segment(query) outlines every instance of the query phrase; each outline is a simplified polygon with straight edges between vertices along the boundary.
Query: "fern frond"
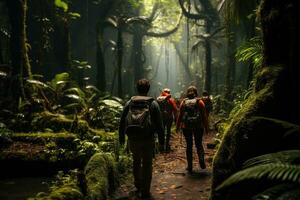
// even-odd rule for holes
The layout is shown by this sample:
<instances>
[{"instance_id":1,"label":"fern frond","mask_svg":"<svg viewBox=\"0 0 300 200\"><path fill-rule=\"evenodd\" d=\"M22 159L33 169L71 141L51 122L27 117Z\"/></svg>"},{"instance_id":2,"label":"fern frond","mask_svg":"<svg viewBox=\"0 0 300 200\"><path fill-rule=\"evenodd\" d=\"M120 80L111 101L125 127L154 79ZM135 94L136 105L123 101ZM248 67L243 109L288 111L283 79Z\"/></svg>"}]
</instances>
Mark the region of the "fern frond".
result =
<instances>
[{"instance_id":1,"label":"fern frond","mask_svg":"<svg viewBox=\"0 0 300 200\"><path fill-rule=\"evenodd\" d=\"M281 184L269 188L262 192L261 192L253 197L252 196L252 200L271 200L275 199L285 193L295 189L296 187L296 185L294 184Z\"/></svg>"},{"instance_id":2,"label":"fern frond","mask_svg":"<svg viewBox=\"0 0 300 200\"><path fill-rule=\"evenodd\" d=\"M300 150L285 150L287 151L282 151L274 153L267 154L252 158L248 160L244 163L244 168L248 168L252 166L257 165L272 163L291 164L300 164Z\"/></svg>"},{"instance_id":3,"label":"fern frond","mask_svg":"<svg viewBox=\"0 0 300 200\"><path fill-rule=\"evenodd\" d=\"M271 180L276 180L287 181L300 184L300 166L298 165L276 164L271 163L267 164L264 164L251 167L240 171L234 174L224 181L216 190L220 190L238 183L247 180L256 179L260 179L265 178Z\"/></svg>"},{"instance_id":4,"label":"fern frond","mask_svg":"<svg viewBox=\"0 0 300 200\"><path fill-rule=\"evenodd\" d=\"M287 191L277 198L274 200L299 200L300 198L300 189L294 189L295 190L291 190ZM299 184L298 187L299 188Z\"/></svg>"},{"instance_id":5,"label":"fern frond","mask_svg":"<svg viewBox=\"0 0 300 200\"><path fill-rule=\"evenodd\" d=\"M240 61L251 61L256 69L262 64L263 54L262 38L260 37L253 37L247 42L246 42L239 47L236 54L236 58Z\"/></svg>"}]
</instances>

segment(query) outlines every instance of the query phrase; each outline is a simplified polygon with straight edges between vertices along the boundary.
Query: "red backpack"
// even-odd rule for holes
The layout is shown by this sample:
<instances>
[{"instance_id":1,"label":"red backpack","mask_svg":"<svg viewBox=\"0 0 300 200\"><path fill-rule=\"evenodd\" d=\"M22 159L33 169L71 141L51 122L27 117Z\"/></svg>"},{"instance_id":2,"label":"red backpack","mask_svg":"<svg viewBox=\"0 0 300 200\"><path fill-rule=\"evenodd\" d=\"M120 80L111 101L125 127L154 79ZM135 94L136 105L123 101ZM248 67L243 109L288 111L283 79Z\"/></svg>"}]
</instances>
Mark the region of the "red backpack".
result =
<instances>
[{"instance_id":1,"label":"red backpack","mask_svg":"<svg viewBox=\"0 0 300 200\"><path fill-rule=\"evenodd\" d=\"M171 97L167 96L159 96L158 98L157 96L157 101L159 105L161 113L162 113L163 120L166 120L172 118L172 107L170 103L169 102L169 98Z\"/></svg>"}]
</instances>

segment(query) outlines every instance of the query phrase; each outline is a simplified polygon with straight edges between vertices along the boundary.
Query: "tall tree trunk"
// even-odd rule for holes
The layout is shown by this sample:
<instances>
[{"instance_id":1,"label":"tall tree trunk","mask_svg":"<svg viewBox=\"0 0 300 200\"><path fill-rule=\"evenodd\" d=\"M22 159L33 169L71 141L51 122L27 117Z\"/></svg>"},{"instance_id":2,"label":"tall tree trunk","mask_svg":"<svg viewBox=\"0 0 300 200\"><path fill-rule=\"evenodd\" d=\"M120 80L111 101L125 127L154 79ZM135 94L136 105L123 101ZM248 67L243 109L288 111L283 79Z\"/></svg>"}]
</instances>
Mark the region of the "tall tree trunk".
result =
<instances>
[{"instance_id":1,"label":"tall tree trunk","mask_svg":"<svg viewBox=\"0 0 300 200\"><path fill-rule=\"evenodd\" d=\"M205 51L205 79L204 88L210 95L211 91L211 62L212 58L211 51L211 46L210 41L206 40L205 41L205 45L204 43Z\"/></svg>"},{"instance_id":2,"label":"tall tree trunk","mask_svg":"<svg viewBox=\"0 0 300 200\"><path fill-rule=\"evenodd\" d=\"M3 51L2 48L3 50L2 41L0 37L0 64L4 64L4 59L2 51Z\"/></svg>"},{"instance_id":3,"label":"tall tree trunk","mask_svg":"<svg viewBox=\"0 0 300 200\"><path fill-rule=\"evenodd\" d=\"M71 61L70 42L70 35L69 24L68 20L64 17L54 16L55 23L54 28L55 28L54 35L55 33L54 44L54 52L57 59L57 61L60 66L60 72L64 71L65 72L70 72L71 70Z\"/></svg>"},{"instance_id":4,"label":"tall tree trunk","mask_svg":"<svg viewBox=\"0 0 300 200\"><path fill-rule=\"evenodd\" d=\"M192 77L190 69L188 65L189 64L185 62L187 61L183 58L185 57L183 56L181 51L180 50L180 46L178 44L174 43L173 43L178 56L180 61L181 61L182 64L187 75L190 81L191 79L192 81Z\"/></svg>"},{"instance_id":5,"label":"tall tree trunk","mask_svg":"<svg viewBox=\"0 0 300 200\"><path fill-rule=\"evenodd\" d=\"M137 31L137 32L134 33L133 38L132 54L131 57L133 62L134 72L134 80L135 82L140 79L144 77L143 62L143 51L142 53L143 48L142 43L143 45L143 37L144 35Z\"/></svg>"},{"instance_id":6,"label":"tall tree trunk","mask_svg":"<svg viewBox=\"0 0 300 200\"><path fill-rule=\"evenodd\" d=\"M121 97L123 96L122 83L122 67L123 51L123 44L122 31L120 26L117 31L117 59L118 75L118 96Z\"/></svg>"},{"instance_id":7,"label":"tall tree trunk","mask_svg":"<svg viewBox=\"0 0 300 200\"><path fill-rule=\"evenodd\" d=\"M97 86L99 89L99 90L103 92L106 91L106 70L104 58L103 51L103 32L102 25L99 23L96 28L96 34L97 38L96 42L97 48L96 52L97 56L96 55L97 69L97 76L96 74L97 80Z\"/></svg>"},{"instance_id":8,"label":"tall tree trunk","mask_svg":"<svg viewBox=\"0 0 300 200\"><path fill-rule=\"evenodd\" d=\"M210 95L211 91L211 65L212 59L211 44L209 40L205 40L204 42L205 54L205 79L204 88ZM206 33L210 33L212 25L211 25L210 21L207 20L206 23Z\"/></svg>"},{"instance_id":9,"label":"tall tree trunk","mask_svg":"<svg viewBox=\"0 0 300 200\"><path fill-rule=\"evenodd\" d=\"M227 30L227 53L226 68L227 66L225 81L225 98L228 100L232 100L233 96L232 95L235 79L235 71L236 63L235 56L236 48L235 37L236 39L235 33L232 32L232 26L230 25L228 25Z\"/></svg>"},{"instance_id":10,"label":"tall tree trunk","mask_svg":"<svg viewBox=\"0 0 300 200\"><path fill-rule=\"evenodd\" d=\"M31 77L31 72L30 65L27 53L26 40L26 18L27 0L6 0L11 26L11 33L10 44L11 56L12 74L11 86L10 90L15 103L18 102L19 98L21 97L25 98L25 95L23 85L23 77Z\"/></svg>"},{"instance_id":11,"label":"tall tree trunk","mask_svg":"<svg viewBox=\"0 0 300 200\"><path fill-rule=\"evenodd\" d=\"M299 52L295 49L299 47L299 24L295 16L299 9L299 4L292 0L264 0L261 5L260 17L263 35L263 67L265 68L279 66L285 67L286 70L280 87L274 89L283 97L282 102L286 101L287 96L292 103L286 103L286 108L284 108L284 114L287 115L287 120L300 125L300 117L299 119L300 107L295 92L299 90L300 81L299 77L300 73L299 62ZM273 16L274 10L279 13Z\"/></svg>"}]
</instances>

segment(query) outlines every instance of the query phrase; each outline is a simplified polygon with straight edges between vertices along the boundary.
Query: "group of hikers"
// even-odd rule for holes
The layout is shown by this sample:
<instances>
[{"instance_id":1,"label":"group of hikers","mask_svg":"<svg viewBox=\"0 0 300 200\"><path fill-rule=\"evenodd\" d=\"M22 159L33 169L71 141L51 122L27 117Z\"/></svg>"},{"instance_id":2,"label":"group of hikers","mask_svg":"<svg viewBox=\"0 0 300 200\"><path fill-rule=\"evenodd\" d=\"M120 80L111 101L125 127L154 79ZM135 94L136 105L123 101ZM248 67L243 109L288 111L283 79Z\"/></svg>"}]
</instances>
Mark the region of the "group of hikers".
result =
<instances>
[{"instance_id":1,"label":"group of hikers","mask_svg":"<svg viewBox=\"0 0 300 200\"><path fill-rule=\"evenodd\" d=\"M208 133L208 115L212 108L211 100L207 92L203 92L202 97L199 99L197 89L194 85L188 87L184 98L178 103L171 96L171 91L167 88L163 89L159 97L155 99L147 95L150 88L150 82L146 79L139 79L136 84L137 95L132 97L125 105L121 117L119 129L119 141L122 146L125 142L125 134L128 138L128 142L129 148L132 154L133 162L133 166L134 184L136 188L135 194L142 199L152 199L150 190L152 175L152 162L155 145L155 136L157 133L160 152L171 152L170 142L172 122L176 122L176 133L182 132L185 138L186 146L187 172L193 173L193 140L197 150L198 159L201 170L206 168L204 156L204 149L202 143L202 137L204 132Z\"/></svg>"}]
</instances>

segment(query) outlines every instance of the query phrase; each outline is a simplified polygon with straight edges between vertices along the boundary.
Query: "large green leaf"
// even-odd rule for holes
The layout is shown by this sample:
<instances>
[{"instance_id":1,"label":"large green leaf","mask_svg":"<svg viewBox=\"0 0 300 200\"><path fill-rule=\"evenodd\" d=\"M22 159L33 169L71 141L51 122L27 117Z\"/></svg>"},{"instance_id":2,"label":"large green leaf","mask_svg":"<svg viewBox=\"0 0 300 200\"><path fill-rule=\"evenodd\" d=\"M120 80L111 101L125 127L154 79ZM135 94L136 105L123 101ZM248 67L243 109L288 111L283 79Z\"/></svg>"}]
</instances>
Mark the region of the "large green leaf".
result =
<instances>
[{"instance_id":1,"label":"large green leaf","mask_svg":"<svg viewBox=\"0 0 300 200\"><path fill-rule=\"evenodd\" d=\"M74 88L70 88L64 91L65 94L76 94L77 95L81 98L85 98L85 94L81 89L77 87L72 87Z\"/></svg>"},{"instance_id":2,"label":"large green leaf","mask_svg":"<svg viewBox=\"0 0 300 200\"><path fill-rule=\"evenodd\" d=\"M65 13L66 12L68 11L68 5L65 1L61 0L55 0L55 5L58 7L63 9Z\"/></svg>"}]
</instances>

